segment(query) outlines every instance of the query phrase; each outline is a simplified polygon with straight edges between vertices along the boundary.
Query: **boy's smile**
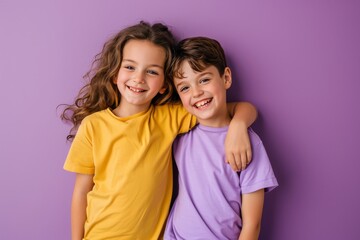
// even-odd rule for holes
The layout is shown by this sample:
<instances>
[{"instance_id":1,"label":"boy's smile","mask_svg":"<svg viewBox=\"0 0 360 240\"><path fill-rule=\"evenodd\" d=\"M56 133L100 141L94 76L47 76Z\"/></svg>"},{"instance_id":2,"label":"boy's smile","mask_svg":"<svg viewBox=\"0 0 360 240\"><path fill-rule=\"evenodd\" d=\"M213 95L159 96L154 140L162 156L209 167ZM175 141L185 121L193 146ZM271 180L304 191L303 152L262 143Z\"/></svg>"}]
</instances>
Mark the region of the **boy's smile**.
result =
<instances>
[{"instance_id":1,"label":"boy's smile","mask_svg":"<svg viewBox=\"0 0 360 240\"><path fill-rule=\"evenodd\" d=\"M201 72L197 72L193 70L187 61L184 61L181 66L182 78L174 77L174 82L178 93L184 106L189 112L197 117L200 124L215 127L220 127L228 125L230 121L230 118L227 110L226 99L226 91L231 85L231 73L229 68L227 67L222 77L215 66L209 66Z\"/></svg>"},{"instance_id":2,"label":"boy's smile","mask_svg":"<svg viewBox=\"0 0 360 240\"><path fill-rule=\"evenodd\" d=\"M199 109L200 108L202 109L209 105L212 100L213 99L205 99L207 100L202 100L198 102L195 103L194 106Z\"/></svg>"}]
</instances>

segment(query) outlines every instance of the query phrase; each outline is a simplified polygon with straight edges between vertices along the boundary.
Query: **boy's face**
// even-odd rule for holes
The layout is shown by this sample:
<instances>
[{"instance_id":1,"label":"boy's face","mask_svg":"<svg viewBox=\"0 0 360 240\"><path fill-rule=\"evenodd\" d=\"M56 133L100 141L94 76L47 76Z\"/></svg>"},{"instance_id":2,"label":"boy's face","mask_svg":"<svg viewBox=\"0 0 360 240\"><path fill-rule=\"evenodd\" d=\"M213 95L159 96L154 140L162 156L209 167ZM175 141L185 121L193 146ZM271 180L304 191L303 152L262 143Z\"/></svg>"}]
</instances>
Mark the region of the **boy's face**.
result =
<instances>
[{"instance_id":1,"label":"boy's face","mask_svg":"<svg viewBox=\"0 0 360 240\"><path fill-rule=\"evenodd\" d=\"M231 72L229 68L226 68L222 77L215 66L210 66L201 72L195 72L191 67L187 61L184 61L181 66L180 70L183 74L183 78L174 78L174 84L183 104L187 111L196 116L199 122L203 125L214 127L221 127L226 126L230 123L230 118L227 110L226 99L226 91L231 85Z\"/></svg>"}]
</instances>

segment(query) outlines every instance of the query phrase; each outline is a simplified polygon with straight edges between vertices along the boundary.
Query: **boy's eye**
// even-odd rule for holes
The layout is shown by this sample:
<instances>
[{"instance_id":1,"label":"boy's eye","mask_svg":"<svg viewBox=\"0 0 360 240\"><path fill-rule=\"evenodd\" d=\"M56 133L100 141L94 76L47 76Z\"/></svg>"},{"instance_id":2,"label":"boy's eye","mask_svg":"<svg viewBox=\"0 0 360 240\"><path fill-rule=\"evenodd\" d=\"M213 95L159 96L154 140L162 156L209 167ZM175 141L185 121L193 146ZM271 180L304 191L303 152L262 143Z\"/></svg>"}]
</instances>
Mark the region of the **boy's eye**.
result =
<instances>
[{"instance_id":1,"label":"boy's eye","mask_svg":"<svg viewBox=\"0 0 360 240\"><path fill-rule=\"evenodd\" d=\"M203 84L209 82L210 80L211 79L208 78L200 80L201 81L199 82Z\"/></svg>"},{"instance_id":2,"label":"boy's eye","mask_svg":"<svg viewBox=\"0 0 360 240\"><path fill-rule=\"evenodd\" d=\"M187 86L183 86L179 87L179 92L185 92L190 88Z\"/></svg>"}]
</instances>

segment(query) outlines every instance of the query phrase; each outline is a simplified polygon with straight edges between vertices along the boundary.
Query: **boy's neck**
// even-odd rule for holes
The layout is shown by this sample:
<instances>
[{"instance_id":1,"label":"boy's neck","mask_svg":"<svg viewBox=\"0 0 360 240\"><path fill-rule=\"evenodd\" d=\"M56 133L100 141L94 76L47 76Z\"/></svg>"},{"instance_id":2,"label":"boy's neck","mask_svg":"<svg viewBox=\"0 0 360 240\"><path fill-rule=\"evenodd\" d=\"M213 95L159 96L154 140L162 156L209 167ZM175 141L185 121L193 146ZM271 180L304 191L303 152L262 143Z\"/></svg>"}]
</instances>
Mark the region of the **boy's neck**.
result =
<instances>
[{"instance_id":1,"label":"boy's neck","mask_svg":"<svg viewBox=\"0 0 360 240\"><path fill-rule=\"evenodd\" d=\"M219 128L229 126L230 122L231 122L231 118L228 113L227 113L222 116L218 116L214 119L198 119L199 124L201 124L201 125L215 128Z\"/></svg>"}]
</instances>

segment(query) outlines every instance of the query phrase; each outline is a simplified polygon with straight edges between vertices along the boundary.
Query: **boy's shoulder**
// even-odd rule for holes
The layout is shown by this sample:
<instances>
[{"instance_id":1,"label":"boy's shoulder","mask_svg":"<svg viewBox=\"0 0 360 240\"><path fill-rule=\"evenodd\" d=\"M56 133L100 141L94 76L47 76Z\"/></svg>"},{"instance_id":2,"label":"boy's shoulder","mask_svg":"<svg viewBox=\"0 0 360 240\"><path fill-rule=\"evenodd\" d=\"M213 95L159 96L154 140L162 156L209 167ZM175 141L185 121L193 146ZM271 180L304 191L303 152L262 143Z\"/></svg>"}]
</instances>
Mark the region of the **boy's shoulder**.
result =
<instances>
[{"instance_id":1,"label":"boy's shoulder","mask_svg":"<svg viewBox=\"0 0 360 240\"><path fill-rule=\"evenodd\" d=\"M188 137L194 134L197 134L197 132L204 132L215 132L219 133L222 132L223 134L227 134L228 129L224 128L215 128L203 126L200 124L198 124L188 132L186 133L184 133L178 136L178 138ZM248 132L250 140L252 145L255 146L262 144L262 141L258 134L251 128L248 128Z\"/></svg>"},{"instance_id":2,"label":"boy's shoulder","mask_svg":"<svg viewBox=\"0 0 360 240\"><path fill-rule=\"evenodd\" d=\"M251 143L254 146L258 146L256 145L262 144L262 141L258 134L251 128L248 128L248 132Z\"/></svg>"}]
</instances>

